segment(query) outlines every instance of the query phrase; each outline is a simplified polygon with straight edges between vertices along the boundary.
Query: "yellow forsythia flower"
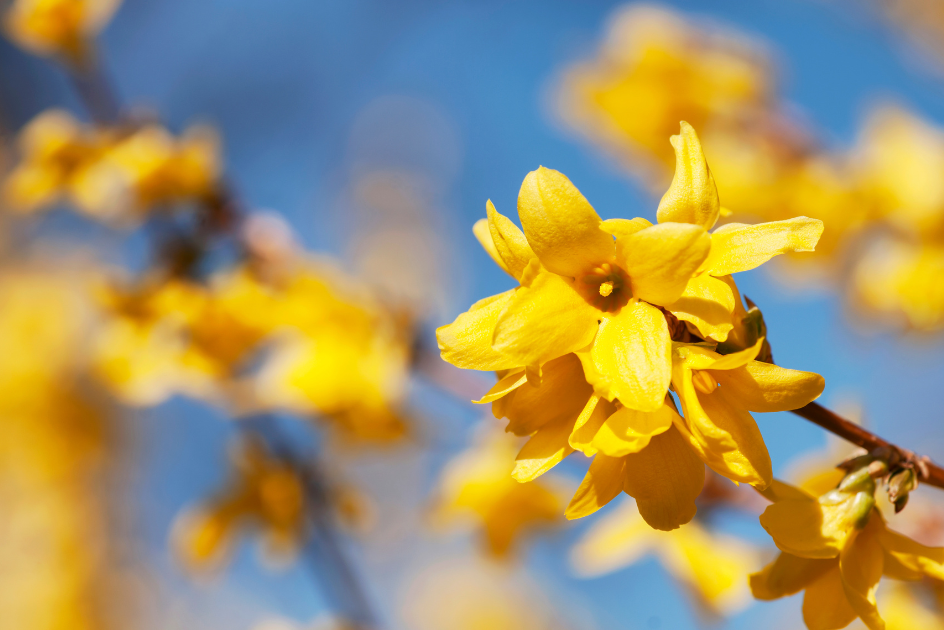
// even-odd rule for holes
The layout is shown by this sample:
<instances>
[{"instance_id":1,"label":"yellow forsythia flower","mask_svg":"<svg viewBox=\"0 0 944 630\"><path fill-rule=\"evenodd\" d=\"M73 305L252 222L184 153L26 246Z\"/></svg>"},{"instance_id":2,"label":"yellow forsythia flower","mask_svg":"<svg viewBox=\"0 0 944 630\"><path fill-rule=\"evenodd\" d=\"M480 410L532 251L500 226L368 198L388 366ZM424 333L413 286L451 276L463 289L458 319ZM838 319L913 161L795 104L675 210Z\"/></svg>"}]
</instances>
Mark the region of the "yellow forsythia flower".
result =
<instances>
[{"instance_id":1,"label":"yellow forsythia flower","mask_svg":"<svg viewBox=\"0 0 944 630\"><path fill-rule=\"evenodd\" d=\"M571 562L578 574L587 578L609 573L633 564L649 554L654 554L669 573L685 587L699 605L714 614L729 614L742 608L751 600L746 577L756 565L759 555L757 551L739 539L713 533L696 522L674 532L661 532L654 530L642 519L631 501L627 501L602 518L587 531L571 552Z\"/></svg>"},{"instance_id":2,"label":"yellow forsythia flower","mask_svg":"<svg viewBox=\"0 0 944 630\"><path fill-rule=\"evenodd\" d=\"M272 560L280 560L292 557L304 541L306 525L305 518L305 489L297 471L291 466L271 456L262 444L254 440L247 440L238 444L232 455L234 474L226 488L219 496L181 514L175 523L173 541L175 551L188 570L201 571L217 568L225 561L236 539L247 525L262 529L264 549Z\"/></svg>"},{"instance_id":3,"label":"yellow forsythia flower","mask_svg":"<svg viewBox=\"0 0 944 630\"><path fill-rule=\"evenodd\" d=\"M284 409L317 417L335 427L341 435L357 440L388 441L404 435L405 423L396 410L405 391L409 367L409 336L404 319L380 303L367 288L319 263L299 259L277 278L265 279L250 268L240 268L215 276L208 285L182 280L160 281L129 290L109 288L103 294L107 318L98 339L95 362L102 380L129 404L154 405L179 392L229 406L238 415Z\"/></svg>"},{"instance_id":4,"label":"yellow forsythia flower","mask_svg":"<svg viewBox=\"0 0 944 630\"><path fill-rule=\"evenodd\" d=\"M523 232L488 204L488 219L475 225L476 235L499 265L520 282L519 288L481 301L437 333L443 358L459 367L499 371L499 381L480 402L492 402L495 416L510 418L508 430L530 438L519 454L513 476L528 482L551 468L576 449L596 458L567 512L573 519L593 512L624 490L636 499L643 517L656 529L673 529L692 519L706 464L727 477L765 487L771 478L769 456L749 411L793 410L815 399L823 389L822 377L754 361L765 346L762 334L748 335L743 326L747 316L730 274L755 268L784 252L812 250L823 228L820 221L804 218L752 226L736 224L708 233L718 219L721 207L714 181L693 128L682 122L682 133L672 139L678 162L676 177L659 206L657 226L643 219L603 221L564 175L544 168L527 175L518 199ZM681 418L667 394L671 384L679 393L685 416ZM721 393L716 386L723 381L729 383Z\"/></svg>"},{"instance_id":5,"label":"yellow forsythia flower","mask_svg":"<svg viewBox=\"0 0 944 630\"><path fill-rule=\"evenodd\" d=\"M3 201L10 210L22 213L30 213L47 208L72 195L75 184L85 170L95 163L107 146L106 135L83 126L70 114L61 110L49 110L35 117L21 132L17 142L21 160L3 182Z\"/></svg>"},{"instance_id":6,"label":"yellow forsythia flower","mask_svg":"<svg viewBox=\"0 0 944 630\"><path fill-rule=\"evenodd\" d=\"M122 0L14 0L4 16L4 27L7 34L14 42L33 53L41 55L60 55L73 62L82 62L88 53L89 42L105 27L120 4Z\"/></svg>"},{"instance_id":7,"label":"yellow forsythia flower","mask_svg":"<svg viewBox=\"0 0 944 630\"><path fill-rule=\"evenodd\" d=\"M551 478L538 483L520 484L509 475L513 466L512 459L518 448L517 439L499 433L491 432L482 437L477 445L453 459L442 473L439 494L435 508L435 520L444 524L471 518L481 530L483 545L489 554L499 557L507 556L519 542L522 536L539 526L546 527L560 522L566 494L561 482Z\"/></svg>"},{"instance_id":8,"label":"yellow forsythia flower","mask_svg":"<svg viewBox=\"0 0 944 630\"><path fill-rule=\"evenodd\" d=\"M158 125L148 125L111 144L96 161L78 175L73 184L73 199L81 211L96 219L126 221L139 219L154 208L182 203L207 201L217 189L221 170L219 139L210 127L198 126L190 128L178 140Z\"/></svg>"},{"instance_id":9,"label":"yellow forsythia flower","mask_svg":"<svg viewBox=\"0 0 944 630\"><path fill-rule=\"evenodd\" d=\"M751 588L755 597L764 600L776 599L804 590L803 615L808 629L842 628L858 617L871 630L883 630L886 626L877 609L875 593L882 575L900 580L918 580L925 576L944 580L944 548L927 547L888 529L880 512L875 507L874 484L864 489L834 490L818 499L797 488L776 481L766 495L775 502L761 515L761 522L782 552L775 561L751 577Z\"/></svg>"}]
</instances>

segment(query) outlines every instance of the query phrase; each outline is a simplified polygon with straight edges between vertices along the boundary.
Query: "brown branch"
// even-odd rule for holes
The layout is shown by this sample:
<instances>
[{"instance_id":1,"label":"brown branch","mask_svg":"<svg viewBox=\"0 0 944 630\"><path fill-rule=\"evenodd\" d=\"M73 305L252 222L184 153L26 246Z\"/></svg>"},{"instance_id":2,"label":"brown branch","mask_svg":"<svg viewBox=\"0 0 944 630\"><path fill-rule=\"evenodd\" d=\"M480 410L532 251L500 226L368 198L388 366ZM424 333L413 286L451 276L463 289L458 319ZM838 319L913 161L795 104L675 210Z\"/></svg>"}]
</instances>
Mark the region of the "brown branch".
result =
<instances>
[{"instance_id":1,"label":"brown branch","mask_svg":"<svg viewBox=\"0 0 944 630\"><path fill-rule=\"evenodd\" d=\"M843 418L835 413L813 401L805 406L791 412L808 420L847 441L871 452L876 449L885 448L896 454L901 461L913 468L920 481L926 484L937 488L944 489L944 469L933 463L926 457L918 456L913 452L890 443L860 426Z\"/></svg>"}]
</instances>

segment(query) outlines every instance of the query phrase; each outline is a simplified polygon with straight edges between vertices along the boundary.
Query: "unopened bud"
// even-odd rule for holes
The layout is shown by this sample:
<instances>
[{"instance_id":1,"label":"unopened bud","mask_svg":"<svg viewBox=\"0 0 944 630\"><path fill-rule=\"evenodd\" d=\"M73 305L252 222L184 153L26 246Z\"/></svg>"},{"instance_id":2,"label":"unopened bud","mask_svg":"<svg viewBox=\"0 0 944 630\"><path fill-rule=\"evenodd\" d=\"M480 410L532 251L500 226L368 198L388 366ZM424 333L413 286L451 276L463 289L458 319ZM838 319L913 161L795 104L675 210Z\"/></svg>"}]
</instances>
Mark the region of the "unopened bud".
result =
<instances>
[{"instance_id":1,"label":"unopened bud","mask_svg":"<svg viewBox=\"0 0 944 630\"><path fill-rule=\"evenodd\" d=\"M856 529L862 529L867 524L875 503L874 495L870 492L857 492L850 508L850 515Z\"/></svg>"},{"instance_id":2,"label":"unopened bud","mask_svg":"<svg viewBox=\"0 0 944 630\"><path fill-rule=\"evenodd\" d=\"M905 468L891 476L888 482L888 494L889 498L892 502L896 502L900 498L909 494L916 486L916 477L914 471L909 468Z\"/></svg>"},{"instance_id":3,"label":"unopened bud","mask_svg":"<svg viewBox=\"0 0 944 630\"><path fill-rule=\"evenodd\" d=\"M882 460L875 460L868 465L867 469L872 479L882 477L888 473L889 468L887 463Z\"/></svg>"},{"instance_id":4,"label":"unopened bud","mask_svg":"<svg viewBox=\"0 0 944 630\"><path fill-rule=\"evenodd\" d=\"M906 494L899 497L894 501L895 511L896 514L902 511L908 502L910 494Z\"/></svg>"},{"instance_id":5,"label":"unopened bud","mask_svg":"<svg viewBox=\"0 0 944 630\"><path fill-rule=\"evenodd\" d=\"M875 489L875 483L870 473L869 467L868 466L857 469L845 476L838 488L841 492L856 492L860 491L873 493Z\"/></svg>"}]
</instances>

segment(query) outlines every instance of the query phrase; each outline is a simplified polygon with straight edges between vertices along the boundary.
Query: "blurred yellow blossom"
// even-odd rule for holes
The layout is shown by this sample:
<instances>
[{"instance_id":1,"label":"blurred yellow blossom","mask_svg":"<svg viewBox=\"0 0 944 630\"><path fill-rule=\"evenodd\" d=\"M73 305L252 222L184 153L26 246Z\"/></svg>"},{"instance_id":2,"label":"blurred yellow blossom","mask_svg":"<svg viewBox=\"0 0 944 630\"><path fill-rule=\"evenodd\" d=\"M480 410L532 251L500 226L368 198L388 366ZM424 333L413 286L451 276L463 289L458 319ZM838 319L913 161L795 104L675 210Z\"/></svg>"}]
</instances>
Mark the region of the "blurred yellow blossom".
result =
<instances>
[{"instance_id":1,"label":"blurred yellow blossom","mask_svg":"<svg viewBox=\"0 0 944 630\"><path fill-rule=\"evenodd\" d=\"M766 600L774 599L805 590L803 609L804 620L809 628L842 628L858 617L871 630L880 630L886 627L877 608L875 593L882 575L899 580L918 580L925 576L944 579L944 548L927 547L888 529L880 512L875 508L874 481L866 477L866 481L833 490L818 499L800 489L776 481L766 494L774 503L765 510L760 521L782 552L775 561L751 577L751 588L756 598Z\"/></svg>"},{"instance_id":2,"label":"blurred yellow blossom","mask_svg":"<svg viewBox=\"0 0 944 630\"><path fill-rule=\"evenodd\" d=\"M95 363L103 380L129 404L154 405L179 392L218 403L241 415L281 409L318 417L351 439L383 442L401 437L405 430L404 420L397 410L405 391L409 366L410 334L406 318L382 304L366 286L332 269L326 262L300 258L288 261L268 276L250 266L220 272L206 284L174 279L142 282L139 287L104 289L103 300L108 316L99 336Z\"/></svg>"},{"instance_id":3,"label":"blurred yellow blossom","mask_svg":"<svg viewBox=\"0 0 944 630\"><path fill-rule=\"evenodd\" d=\"M403 596L402 615L405 626L414 630L543 630L588 629L592 627L586 619L574 624L568 617L566 609L547 594L542 592L532 578L521 570L504 564L489 563L476 559L456 558L438 561L421 569L409 582Z\"/></svg>"},{"instance_id":4,"label":"blurred yellow blossom","mask_svg":"<svg viewBox=\"0 0 944 630\"><path fill-rule=\"evenodd\" d=\"M508 556L520 543L520 538L540 526L545 527L560 523L566 495L566 484L552 477L546 478L539 483L521 484L511 478L512 460L519 447L518 440L501 432L491 431L480 436L478 444L451 460L442 475L434 512L434 522L446 525L457 521L472 520L481 531L482 544L489 554L498 557Z\"/></svg>"},{"instance_id":5,"label":"blurred yellow blossom","mask_svg":"<svg viewBox=\"0 0 944 630\"><path fill-rule=\"evenodd\" d=\"M86 342L94 311L87 294L89 279L85 273L9 268L0 272L0 490L0 532L0 629L43 628L50 630L88 630L112 627L108 619L129 600L115 590L112 545L115 541L112 498L117 488L110 484L117 472L116 451L118 438L108 405L82 380Z\"/></svg>"},{"instance_id":6,"label":"blurred yellow blossom","mask_svg":"<svg viewBox=\"0 0 944 630\"><path fill-rule=\"evenodd\" d=\"M148 124L115 141L98 159L76 177L73 188L73 198L79 209L90 216L101 220L125 222L139 220L148 210L180 203L209 201L217 190L221 169L219 138L211 127L193 126L177 138L158 125Z\"/></svg>"},{"instance_id":7,"label":"blurred yellow blossom","mask_svg":"<svg viewBox=\"0 0 944 630\"><path fill-rule=\"evenodd\" d=\"M676 13L653 6L635 5L619 10L613 17L596 59L571 66L564 74L558 96L561 113L566 121L646 175L655 173L658 185L664 185L666 175L674 162L674 155L663 139L675 131L678 121L684 119L708 135L731 128L738 128L766 108L772 99L771 68L765 52L754 42L736 33L725 33L697 28Z\"/></svg>"},{"instance_id":8,"label":"blurred yellow blossom","mask_svg":"<svg viewBox=\"0 0 944 630\"><path fill-rule=\"evenodd\" d=\"M247 525L261 530L263 547L267 557L277 561L291 558L303 543L307 527L305 509L306 500L304 482L293 466L272 456L257 438L245 438L232 449L233 474L225 489L218 496L184 512L178 516L173 533L173 547L178 557L188 569L198 572L217 568L227 560L229 552Z\"/></svg>"},{"instance_id":9,"label":"blurred yellow blossom","mask_svg":"<svg viewBox=\"0 0 944 630\"><path fill-rule=\"evenodd\" d=\"M82 173L100 157L107 144L105 135L82 124L64 110L53 109L40 114L24 127L18 138L20 161L8 175L3 185L3 198L6 206L17 212L30 213L46 208L73 195Z\"/></svg>"},{"instance_id":10,"label":"blurred yellow blossom","mask_svg":"<svg viewBox=\"0 0 944 630\"><path fill-rule=\"evenodd\" d=\"M122 0L13 0L4 17L4 27L8 37L28 51L41 55L60 55L72 62L81 63L89 53L89 43L107 24L120 5Z\"/></svg>"},{"instance_id":11,"label":"blurred yellow blossom","mask_svg":"<svg viewBox=\"0 0 944 630\"><path fill-rule=\"evenodd\" d=\"M633 564L649 554L654 554L669 573L685 587L699 605L714 614L729 614L746 606L751 601L746 577L759 561L759 552L748 544L732 537L711 532L696 521L677 531L661 532L654 530L641 518L632 501L627 500L595 523L584 535L571 551L571 562L578 574L585 577L603 575Z\"/></svg>"},{"instance_id":12,"label":"blurred yellow blossom","mask_svg":"<svg viewBox=\"0 0 944 630\"><path fill-rule=\"evenodd\" d=\"M157 125L105 128L82 124L63 110L50 110L39 115L21 131L18 142L20 159L3 184L4 201L12 210L22 213L33 213L67 200L74 204L77 210L96 220L122 225L139 223L151 209L189 202L212 203L218 191L221 168L219 141L212 128L201 126L190 127L179 139Z\"/></svg>"}]
</instances>

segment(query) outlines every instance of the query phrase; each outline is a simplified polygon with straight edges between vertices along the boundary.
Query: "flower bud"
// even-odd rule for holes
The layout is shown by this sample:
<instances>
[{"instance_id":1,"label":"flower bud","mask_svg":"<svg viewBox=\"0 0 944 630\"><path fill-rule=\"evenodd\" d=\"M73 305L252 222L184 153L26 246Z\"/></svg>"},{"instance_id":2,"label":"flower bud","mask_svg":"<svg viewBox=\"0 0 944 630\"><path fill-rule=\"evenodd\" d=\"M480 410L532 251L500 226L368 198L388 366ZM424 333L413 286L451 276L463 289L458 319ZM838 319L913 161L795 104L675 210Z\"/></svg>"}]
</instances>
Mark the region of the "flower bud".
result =
<instances>
[{"instance_id":1,"label":"flower bud","mask_svg":"<svg viewBox=\"0 0 944 630\"><path fill-rule=\"evenodd\" d=\"M908 502L910 494L906 494L899 497L894 501L895 511L896 514L902 511Z\"/></svg>"},{"instance_id":2,"label":"flower bud","mask_svg":"<svg viewBox=\"0 0 944 630\"><path fill-rule=\"evenodd\" d=\"M897 502L900 497L907 496L917 485L915 473L911 468L905 468L892 475L888 482L888 493L889 499L893 502Z\"/></svg>"},{"instance_id":3,"label":"flower bud","mask_svg":"<svg viewBox=\"0 0 944 630\"><path fill-rule=\"evenodd\" d=\"M875 483L870 473L870 467L864 466L846 475L841 482L838 489L843 492L856 492L860 491L874 493L875 487Z\"/></svg>"},{"instance_id":4,"label":"flower bud","mask_svg":"<svg viewBox=\"0 0 944 630\"><path fill-rule=\"evenodd\" d=\"M856 529L862 529L867 524L875 503L874 495L870 492L858 492L855 497L850 508L850 516Z\"/></svg>"},{"instance_id":5,"label":"flower bud","mask_svg":"<svg viewBox=\"0 0 944 630\"><path fill-rule=\"evenodd\" d=\"M870 463L867 468L870 475L873 479L885 476L889 470L888 464L882 460L875 460Z\"/></svg>"}]
</instances>

